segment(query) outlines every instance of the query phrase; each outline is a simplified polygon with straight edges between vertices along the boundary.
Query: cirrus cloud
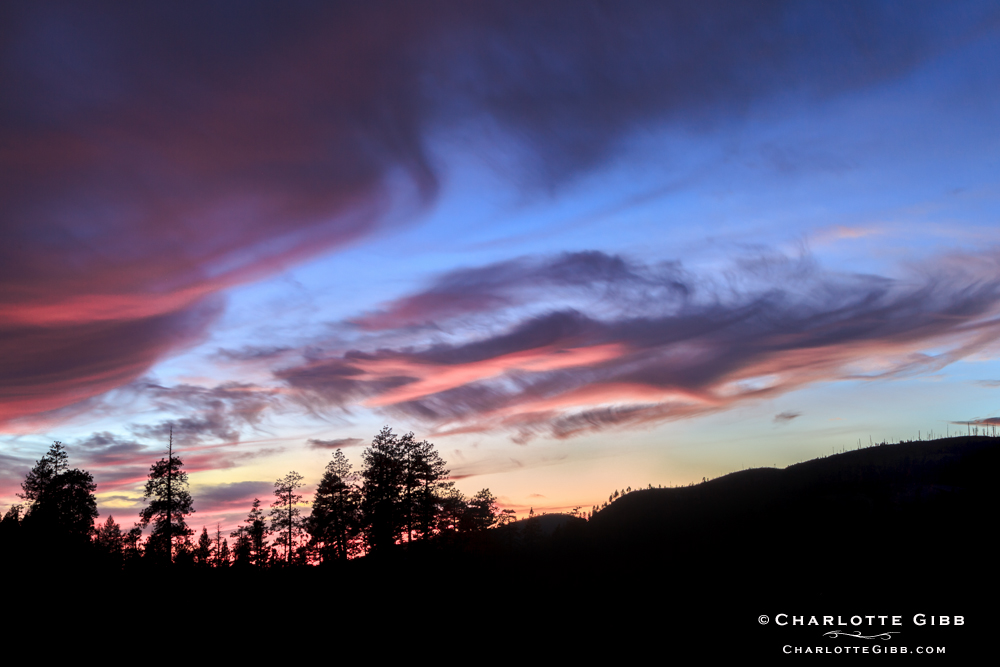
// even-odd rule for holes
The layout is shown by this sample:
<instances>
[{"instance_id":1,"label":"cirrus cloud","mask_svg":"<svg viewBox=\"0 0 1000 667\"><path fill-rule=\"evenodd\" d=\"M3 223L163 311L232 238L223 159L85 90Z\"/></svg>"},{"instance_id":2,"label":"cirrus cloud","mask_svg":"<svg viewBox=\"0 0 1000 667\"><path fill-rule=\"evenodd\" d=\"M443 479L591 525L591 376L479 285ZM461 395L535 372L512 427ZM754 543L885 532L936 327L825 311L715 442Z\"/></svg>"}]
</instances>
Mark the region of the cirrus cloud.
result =
<instances>
[{"instance_id":1,"label":"cirrus cloud","mask_svg":"<svg viewBox=\"0 0 1000 667\"><path fill-rule=\"evenodd\" d=\"M605 161L631 132L676 121L705 127L742 114L752 102L787 92L826 97L898 76L923 60L996 24L997 7L973 2L962 7L881 3L630 3L612 8L597 2L471 3L444 0L426 3L188 3L88 6L60 2L6 3L0 10L0 333L0 423L64 408L140 378L154 363L201 339L216 317L225 290L347 244L431 203L441 179L432 143L441 134L466 132L487 150L520 153L511 178L524 187L551 188ZM361 318L367 327L388 326L440 301L456 312L473 307L446 290Z\"/></svg>"},{"instance_id":2,"label":"cirrus cloud","mask_svg":"<svg viewBox=\"0 0 1000 667\"><path fill-rule=\"evenodd\" d=\"M276 370L274 375L307 404L346 407L359 402L392 415L421 420L446 433L507 429L520 442L540 434L561 438L613 427L638 427L722 410L738 402L774 396L817 381L886 379L933 371L993 344L1000 335L1000 272L993 256L939 258L922 274L907 279L827 273L807 258L770 258L736 262L725 283L702 280L672 264L649 266L590 252L583 257L594 264L630 268L613 273L581 273L576 287L588 288L591 307L586 311L558 305L565 283L556 269L580 259L567 255L519 261L518 265L535 267L528 281L506 281L511 262L447 274L425 291L395 302L384 313L407 311L413 303L432 303L425 313L462 342L420 344L421 330L411 330L412 345L322 356ZM379 317L383 327L393 321L405 331L410 317ZM651 284L671 298L648 300ZM479 320L450 319L458 312L477 315ZM457 294L458 306L448 306L446 294ZM790 421L795 414L779 415L775 421Z\"/></svg>"}]
</instances>

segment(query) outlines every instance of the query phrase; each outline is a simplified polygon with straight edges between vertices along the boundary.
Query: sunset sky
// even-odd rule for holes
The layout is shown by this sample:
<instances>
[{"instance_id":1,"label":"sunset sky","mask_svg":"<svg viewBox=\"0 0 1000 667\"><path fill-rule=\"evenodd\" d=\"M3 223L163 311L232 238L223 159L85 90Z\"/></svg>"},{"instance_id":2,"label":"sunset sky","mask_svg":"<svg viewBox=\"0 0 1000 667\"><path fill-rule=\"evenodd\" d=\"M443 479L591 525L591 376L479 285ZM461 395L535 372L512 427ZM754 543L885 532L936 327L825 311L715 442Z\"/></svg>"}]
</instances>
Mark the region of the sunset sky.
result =
<instances>
[{"instance_id":1,"label":"sunset sky","mask_svg":"<svg viewBox=\"0 0 1000 667\"><path fill-rule=\"evenodd\" d=\"M170 429L190 477L195 510L188 525L235 528L257 496L269 504L275 479L296 469L313 489L337 446L357 468L362 450L383 425L434 442L466 495L487 487L517 513L589 508L625 486L684 484L751 466L782 466L875 441L951 433L1000 416L1000 11L997 2L554 2L179 2L142 4L4 3L0 13L0 513L16 502L23 476L56 439L66 444L71 464L95 475L100 512L129 528L138 518L148 467L164 455Z\"/></svg>"}]
</instances>

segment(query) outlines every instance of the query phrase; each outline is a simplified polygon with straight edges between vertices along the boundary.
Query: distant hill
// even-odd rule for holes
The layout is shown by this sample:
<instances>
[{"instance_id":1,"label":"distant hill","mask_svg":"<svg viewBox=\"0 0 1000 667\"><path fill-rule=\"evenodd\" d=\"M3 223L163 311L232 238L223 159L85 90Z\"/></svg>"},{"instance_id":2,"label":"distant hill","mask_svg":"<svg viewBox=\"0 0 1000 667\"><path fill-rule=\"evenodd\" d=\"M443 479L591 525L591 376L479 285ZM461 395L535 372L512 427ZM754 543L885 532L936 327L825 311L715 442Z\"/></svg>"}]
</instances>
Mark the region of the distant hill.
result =
<instances>
[{"instance_id":1,"label":"distant hill","mask_svg":"<svg viewBox=\"0 0 1000 667\"><path fill-rule=\"evenodd\" d=\"M593 516L573 550L586 556L588 570L627 572L640 581L684 571L685 576L675 589L743 590L747 595L789 597L846 599L880 592L903 599L955 598L955 590L977 590L987 584L995 587L995 550L992 545L998 515L997 472L1000 468L1000 438L961 437L870 447L793 465L784 469L764 468L741 471L689 487L632 491Z\"/></svg>"},{"instance_id":2,"label":"distant hill","mask_svg":"<svg viewBox=\"0 0 1000 667\"><path fill-rule=\"evenodd\" d=\"M503 527L497 528L494 532L501 536L509 532L513 532L518 536L523 536L534 529L540 537L551 537L560 531L571 529L580 530L588 523L580 517L561 513L553 513L551 514L542 514L513 522Z\"/></svg>"},{"instance_id":3,"label":"distant hill","mask_svg":"<svg viewBox=\"0 0 1000 667\"><path fill-rule=\"evenodd\" d=\"M708 526L747 519L771 517L793 518L819 526L824 522L853 521L853 529L863 529L875 515L884 520L903 521L917 517L925 520L942 513L952 515L959 507L975 515L995 500L992 486L1000 456L1000 438L978 437L960 437L870 447L792 465L784 469L760 468L736 472L690 487L639 490L628 493L594 516L587 529L597 539L659 539L674 531L704 532Z\"/></svg>"}]
</instances>

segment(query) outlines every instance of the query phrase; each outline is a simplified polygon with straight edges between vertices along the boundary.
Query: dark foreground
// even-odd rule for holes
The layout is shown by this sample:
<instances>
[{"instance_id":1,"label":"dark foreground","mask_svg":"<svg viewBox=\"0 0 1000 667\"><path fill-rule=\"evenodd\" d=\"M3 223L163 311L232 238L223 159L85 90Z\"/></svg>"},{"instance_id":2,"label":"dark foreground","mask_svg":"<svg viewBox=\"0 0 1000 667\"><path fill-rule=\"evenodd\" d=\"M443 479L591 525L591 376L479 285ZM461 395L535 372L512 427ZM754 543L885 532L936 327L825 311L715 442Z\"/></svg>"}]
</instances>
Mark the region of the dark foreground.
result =
<instances>
[{"instance_id":1,"label":"dark foreground","mask_svg":"<svg viewBox=\"0 0 1000 667\"><path fill-rule=\"evenodd\" d=\"M383 635L386 646L426 626L459 641L520 642L523 633L545 632L578 648L593 643L654 647L664 659L680 656L734 657L794 660L796 647L857 655L909 657L919 648L944 647L948 658L968 658L990 643L997 615L997 471L1000 467L1000 438L966 437L872 447L778 469L751 469L687 488L641 490L624 495L589 521L550 515L479 534L328 566L271 570L151 568L120 572L64 564L55 569L36 558L8 558L7 575L33 585L16 596L21 609L41 611L57 599L82 596L93 609L145 609L141 616L149 621L159 613L185 613L191 622L228 623L234 614L260 614L273 620L284 609L299 627L362 627ZM868 638L825 635L834 630Z\"/></svg>"}]
</instances>

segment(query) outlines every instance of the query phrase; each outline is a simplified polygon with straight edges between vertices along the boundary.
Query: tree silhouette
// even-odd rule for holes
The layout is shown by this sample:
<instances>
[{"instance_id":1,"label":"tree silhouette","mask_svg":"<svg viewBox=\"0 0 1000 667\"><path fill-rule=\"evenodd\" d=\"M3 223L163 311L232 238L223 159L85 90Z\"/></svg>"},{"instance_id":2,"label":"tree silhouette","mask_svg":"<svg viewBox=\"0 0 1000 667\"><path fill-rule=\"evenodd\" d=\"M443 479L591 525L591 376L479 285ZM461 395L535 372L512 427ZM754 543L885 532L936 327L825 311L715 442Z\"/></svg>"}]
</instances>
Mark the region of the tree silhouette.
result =
<instances>
[{"instance_id":1,"label":"tree silhouette","mask_svg":"<svg viewBox=\"0 0 1000 667\"><path fill-rule=\"evenodd\" d=\"M299 538L304 532L303 520L301 516L301 510L298 505L303 497L294 492L303 485L303 476L294 471L275 481L274 490L275 500L272 504L272 509L270 513L272 531L277 534L273 545L284 548L286 564L291 564L293 554Z\"/></svg>"},{"instance_id":2,"label":"tree silhouette","mask_svg":"<svg viewBox=\"0 0 1000 667\"><path fill-rule=\"evenodd\" d=\"M230 555L230 551L227 540L223 538L221 541L221 546L218 547L216 562L216 567L229 567L231 558Z\"/></svg>"},{"instance_id":3,"label":"tree silhouette","mask_svg":"<svg viewBox=\"0 0 1000 667\"><path fill-rule=\"evenodd\" d=\"M463 529L468 506L464 494L453 486L449 486L440 496L440 510L436 521L438 529L441 533L457 532Z\"/></svg>"},{"instance_id":4,"label":"tree silhouette","mask_svg":"<svg viewBox=\"0 0 1000 667\"><path fill-rule=\"evenodd\" d=\"M199 538L197 547L195 551L195 561L199 566L206 567L210 565L212 553L211 539L207 532L207 528L203 526L203 531Z\"/></svg>"},{"instance_id":5,"label":"tree silhouette","mask_svg":"<svg viewBox=\"0 0 1000 667\"><path fill-rule=\"evenodd\" d=\"M366 540L370 551L377 553L397 542L402 528L403 518L401 492L405 482L403 451L398 438L386 425L374 438L370 447L365 449L362 455L363 465L361 475L363 482L362 514Z\"/></svg>"},{"instance_id":6,"label":"tree silhouette","mask_svg":"<svg viewBox=\"0 0 1000 667\"><path fill-rule=\"evenodd\" d=\"M56 441L29 472L21 486L23 492L18 496L30 502L23 520L24 527L36 534L36 538L70 539L78 542L91 536L97 514L95 492L96 486L90 473L82 470L68 468L68 456L61 442Z\"/></svg>"},{"instance_id":7,"label":"tree silhouette","mask_svg":"<svg viewBox=\"0 0 1000 667\"><path fill-rule=\"evenodd\" d=\"M314 496L311 514L306 523L307 530L312 538L312 542L318 550L322 561L345 560L356 551L355 545L360 529L360 502L359 491L355 484L357 476L341 450L339 449L333 454L333 460L327 464L323 477Z\"/></svg>"},{"instance_id":8,"label":"tree silhouette","mask_svg":"<svg viewBox=\"0 0 1000 667\"><path fill-rule=\"evenodd\" d=\"M259 498L254 498L251 510L244 522L246 526L241 526L229 536L236 538L234 548L237 561L242 564L251 563L260 567L266 566L268 558L269 550L266 540L271 531L268 529Z\"/></svg>"},{"instance_id":9,"label":"tree silhouette","mask_svg":"<svg viewBox=\"0 0 1000 667\"><path fill-rule=\"evenodd\" d=\"M493 527L497 522L499 511L495 498L488 489L483 489L474 495L468 503L463 519L463 529L467 531L482 531Z\"/></svg>"},{"instance_id":10,"label":"tree silhouette","mask_svg":"<svg viewBox=\"0 0 1000 667\"><path fill-rule=\"evenodd\" d=\"M425 440L419 443L413 442L411 432L409 445L405 451L407 472L404 499L407 509L407 519L408 541L414 540L414 528L423 539L430 537L434 530L436 518L440 511L442 495L453 486L453 482L446 481L450 472L446 467L446 463L435 449L433 444Z\"/></svg>"},{"instance_id":11,"label":"tree silhouette","mask_svg":"<svg viewBox=\"0 0 1000 667\"><path fill-rule=\"evenodd\" d=\"M146 546L148 556L168 563L173 561L178 553L186 550L193 531L187 526L184 517L193 513L192 499L188 490L188 474L180 469L183 464L180 458L172 455L172 432L167 457L158 461L152 465L144 489L144 499L151 502L140 512L140 525L143 529L152 524L153 529Z\"/></svg>"},{"instance_id":12,"label":"tree silhouette","mask_svg":"<svg viewBox=\"0 0 1000 667\"><path fill-rule=\"evenodd\" d=\"M124 559L126 564L131 564L137 561L142 555L141 539L142 535L142 525L136 524L124 535L123 550Z\"/></svg>"},{"instance_id":13,"label":"tree silhouette","mask_svg":"<svg viewBox=\"0 0 1000 667\"><path fill-rule=\"evenodd\" d=\"M449 496L450 482L445 481L449 472L444 461L428 441L417 442L412 432L398 437L385 425L362 455L362 512L365 535L370 551L377 552L405 538L408 542L420 537L427 538L439 529L439 519Z\"/></svg>"},{"instance_id":14,"label":"tree silhouette","mask_svg":"<svg viewBox=\"0 0 1000 667\"><path fill-rule=\"evenodd\" d=\"M497 525L501 527L507 525L516 521L516 514L515 510L507 508L501 511L497 518Z\"/></svg>"},{"instance_id":15,"label":"tree silhouette","mask_svg":"<svg viewBox=\"0 0 1000 667\"><path fill-rule=\"evenodd\" d=\"M252 550L251 541L245 526L240 526L230 534L234 539L234 545L232 551L234 565L240 567L249 566L252 561Z\"/></svg>"},{"instance_id":16,"label":"tree silhouette","mask_svg":"<svg viewBox=\"0 0 1000 667\"><path fill-rule=\"evenodd\" d=\"M125 539L118 524L114 520L110 514L106 521L97 531L95 540L101 552L107 556L112 563L117 563L119 568L122 562Z\"/></svg>"}]
</instances>

